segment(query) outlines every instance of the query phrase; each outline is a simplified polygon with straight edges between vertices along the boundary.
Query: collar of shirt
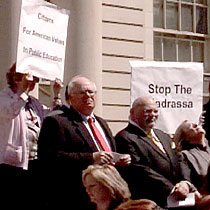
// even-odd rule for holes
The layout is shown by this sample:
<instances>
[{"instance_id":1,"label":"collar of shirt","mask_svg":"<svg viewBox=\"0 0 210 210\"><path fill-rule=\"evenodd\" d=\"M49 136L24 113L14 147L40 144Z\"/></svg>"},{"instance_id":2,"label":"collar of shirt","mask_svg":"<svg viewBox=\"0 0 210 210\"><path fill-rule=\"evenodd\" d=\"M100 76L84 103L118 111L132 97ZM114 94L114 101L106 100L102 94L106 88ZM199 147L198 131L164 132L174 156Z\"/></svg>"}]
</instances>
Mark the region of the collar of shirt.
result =
<instances>
[{"instance_id":1,"label":"collar of shirt","mask_svg":"<svg viewBox=\"0 0 210 210\"><path fill-rule=\"evenodd\" d=\"M93 113L90 114L92 115L87 116L80 113L79 113L81 116L84 122L85 121L87 123L88 118L91 117L95 119L95 117Z\"/></svg>"},{"instance_id":2,"label":"collar of shirt","mask_svg":"<svg viewBox=\"0 0 210 210\"><path fill-rule=\"evenodd\" d=\"M131 120L129 120L130 124L131 124L139 128L144 131L144 132L147 136L147 132L142 128L135 122ZM155 136L153 129L151 130L151 134Z\"/></svg>"},{"instance_id":3,"label":"collar of shirt","mask_svg":"<svg viewBox=\"0 0 210 210\"><path fill-rule=\"evenodd\" d=\"M102 128L100 124L95 117L93 113L89 116L82 115L80 112L80 114L83 120L83 123L87 129L91 136L98 150L98 151L102 151L101 150L98 145L95 139L91 129L89 125L87 120L88 120L89 117L91 117L95 119L95 125L98 129L103 137L107 143L109 146L109 144L103 129Z\"/></svg>"},{"instance_id":4,"label":"collar of shirt","mask_svg":"<svg viewBox=\"0 0 210 210\"><path fill-rule=\"evenodd\" d=\"M143 129L136 123L134 121L130 120L129 122L133 125L139 128L144 131L144 132L148 137L148 133ZM157 140L158 140L158 138L155 133L153 129L152 128L149 135L152 136Z\"/></svg>"}]
</instances>

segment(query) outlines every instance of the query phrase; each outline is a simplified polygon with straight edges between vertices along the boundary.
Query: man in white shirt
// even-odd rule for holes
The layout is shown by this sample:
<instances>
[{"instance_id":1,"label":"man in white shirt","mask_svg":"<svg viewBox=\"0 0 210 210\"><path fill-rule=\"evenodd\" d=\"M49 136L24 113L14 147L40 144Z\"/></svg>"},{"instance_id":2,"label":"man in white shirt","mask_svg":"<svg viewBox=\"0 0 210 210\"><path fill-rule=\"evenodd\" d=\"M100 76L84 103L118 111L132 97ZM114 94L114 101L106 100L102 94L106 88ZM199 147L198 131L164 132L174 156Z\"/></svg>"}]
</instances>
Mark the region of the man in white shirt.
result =
<instances>
[{"instance_id":1,"label":"man in white shirt","mask_svg":"<svg viewBox=\"0 0 210 210\"><path fill-rule=\"evenodd\" d=\"M134 102L130 111L130 121L127 127L119 132L116 136L116 143L118 152L130 154L132 159L131 165L125 171L125 178L129 185L133 198L147 198L152 200L161 206L165 208L168 196L172 194L179 199L185 199L191 189L189 174L190 172L187 166L180 158L173 146L174 145L170 137L162 131L154 128L159 114L157 106L154 100L148 97L139 97Z\"/></svg>"},{"instance_id":2,"label":"man in white shirt","mask_svg":"<svg viewBox=\"0 0 210 210\"><path fill-rule=\"evenodd\" d=\"M88 198L82 183L82 171L87 168L89 164L111 164L123 166L126 166L130 164L130 155L122 155L122 158L115 159L115 142L111 132L105 120L95 115L94 111L96 100L96 87L94 83L85 77L75 76L69 83L67 88L66 99L68 106L61 107L61 113L50 116L44 120L38 143L38 158L43 167L44 175L43 180L47 180L48 185L46 190L49 200L48 206L63 209L67 208L78 209L89 209Z\"/></svg>"}]
</instances>

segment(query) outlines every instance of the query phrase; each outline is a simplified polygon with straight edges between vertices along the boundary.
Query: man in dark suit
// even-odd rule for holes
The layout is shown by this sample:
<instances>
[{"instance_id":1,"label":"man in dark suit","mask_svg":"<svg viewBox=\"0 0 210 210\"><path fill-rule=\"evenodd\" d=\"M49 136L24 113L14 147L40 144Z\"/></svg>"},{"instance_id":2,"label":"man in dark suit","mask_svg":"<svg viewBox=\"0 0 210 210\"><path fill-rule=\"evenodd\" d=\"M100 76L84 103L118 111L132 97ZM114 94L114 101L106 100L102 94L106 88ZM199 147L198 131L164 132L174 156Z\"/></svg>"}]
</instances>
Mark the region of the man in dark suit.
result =
<instances>
[{"instance_id":1,"label":"man in dark suit","mask_svg":"<svg viewBox=\"0 0 210 210\"><path fill-rule=\"evenodd\" d=\"M130 111L130 121L127 127L118 133L115 138L118 152L127 153L131 155L132 163L125 171L124 177L128 183L133 197L134 199L141 198L147 198L153 200L162 207L166 206L166 202L169 195L174 195L181 199L185 198L189 193L191 186L189 179L189 169L182 170L185 164L180 162L180 158L173 147L173 143L169 136L162 131L154 128L156 121L158 118L158 111L156 103L152 98L146 97L140 97L135 100Z\"/></svg>"},{"instance_id":2,"label":"man in dark suit","mask_svg":"<svg viewBox=\"0 0 210 210\"><path fill-rule=\"evenodd\" d=\"M41 172L45 176L43 186L47 183L45 196L47 196L48 203L47 204L49 208L67 209L89 209L88 201L88 197L82 184L82 170L86 169L89 164L114 164L122 166L130 165L130 155L125 155L116 161L114 159L115 143L110 130L106 122L101 118L93 114L96 98L96 85L85 77L77 76L70 81L66 90L66 101L70 105L61 107L59 111L45 118L40 134L38 144L38 158L40 162ZM93 130L91 130L90 119L94 121L103 141L103 143L97 139Z\"/></svg>"}]
</instances>

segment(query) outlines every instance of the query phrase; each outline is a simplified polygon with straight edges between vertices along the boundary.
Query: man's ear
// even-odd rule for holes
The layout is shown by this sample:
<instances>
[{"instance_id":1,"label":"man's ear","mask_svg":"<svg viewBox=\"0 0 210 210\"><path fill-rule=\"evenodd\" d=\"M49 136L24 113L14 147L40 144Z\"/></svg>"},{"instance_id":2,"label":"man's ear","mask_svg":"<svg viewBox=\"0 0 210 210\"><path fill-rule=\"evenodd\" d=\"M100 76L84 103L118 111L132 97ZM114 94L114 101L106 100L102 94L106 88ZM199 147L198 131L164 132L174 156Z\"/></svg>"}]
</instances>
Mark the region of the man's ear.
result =
<instances>
[{"instance_id":1,"label":"man's ear","mask_svg":"<svg viewBox=\"0 0 210 210\"><path fill-rule=\"evenodd\" d=\"M134 116L134 109L132 107L130 110L130 119L133 120Z\"/></svg>"}]
</instances>

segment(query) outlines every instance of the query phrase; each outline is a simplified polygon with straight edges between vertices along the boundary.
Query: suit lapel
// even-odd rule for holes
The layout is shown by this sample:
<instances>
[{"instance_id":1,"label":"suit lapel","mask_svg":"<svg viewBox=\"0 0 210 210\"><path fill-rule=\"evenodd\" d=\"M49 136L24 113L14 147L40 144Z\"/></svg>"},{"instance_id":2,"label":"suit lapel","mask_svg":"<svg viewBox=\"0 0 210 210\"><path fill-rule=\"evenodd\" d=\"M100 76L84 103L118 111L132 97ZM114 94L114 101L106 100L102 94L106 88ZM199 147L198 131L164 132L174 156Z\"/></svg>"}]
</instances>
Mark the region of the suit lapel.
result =
<instances>
[{"instance_id":1,"label":"suit lapel","mask_svg":"<svg viewBox=\"0 0 210 210\"><path fill-rule=\"evenodd\" d=\"M98 150L93 140L92 139L91 135L90 134L85 126L82 122L75 122L75 123L77 126L77 133L80 133L82 136L85 142L87 142L87 143L94 152L97 152Z\"/></svg>"},{"instance_id":2,"label":"suit lapel","mask_svg":"<svg viewBox=\"0 0 210 210\"><path fill-rule=\"evenodd\" d=\"M166 139L164 134L164 138L162 134L163 134L163 133L156 129L154 129L155 135L158 137L162 144L164 149L167 154L168 158L172 160L173 154L170 152L172 151L170 143L172 142L169 141L169 137L167 138Z\"/></svg>"},{"instance_id":3,"label":"suit lapel","mask_svg":"<svg viewBox=\"0 0 210 210\"><path fill-rule=\"evenodd\" d=\"M167 154L164 154L158 147L158 146L153 143L152 140L147 137L143 137L142 140L143 140L149 144L153 149L154 150L160 155L164 158L167 159ZM163 144L163 147L166 151L166 149Z\"/></svg>"},{"instance_id":4,"label":"suit lapel","mask_svg":"<svg viewBox=\"0 0 210 210\"><path fill-rule=\"evenodd\" d=\"M84 143L85 141L89 146L93 152L97 152L98 150L90 134L87 129L83 123L83 120L80 114L75 110L71 107L70 108L68 113L68 117L69 115L70 119L74 119L73 122L76 128L76 132L84 139Z\"/></svg>"},{"instance_id":5,"label":"suit lapel","mask_svg":"<svg viewBox=\"0 0 210 210\"><path fill-rule=\"evenodd\" d=\"M151 139L148 138L146 134L142 129L131 124L129 124L128 129L132 131L131 132L138 134L139 138L138 139L140 142L141 140L145 142L156 152L164 158L166 159L168 158L166 154L165 154L153 143ZM167 150L167 147L166 149L165 144L163 144L164 149ZM156 134L156 131L155 133L160 140L161 137ZM162 141L161 142L162 144Z\"/></svg>"}]
</instances>

